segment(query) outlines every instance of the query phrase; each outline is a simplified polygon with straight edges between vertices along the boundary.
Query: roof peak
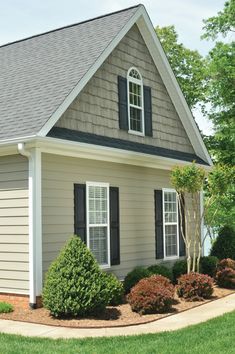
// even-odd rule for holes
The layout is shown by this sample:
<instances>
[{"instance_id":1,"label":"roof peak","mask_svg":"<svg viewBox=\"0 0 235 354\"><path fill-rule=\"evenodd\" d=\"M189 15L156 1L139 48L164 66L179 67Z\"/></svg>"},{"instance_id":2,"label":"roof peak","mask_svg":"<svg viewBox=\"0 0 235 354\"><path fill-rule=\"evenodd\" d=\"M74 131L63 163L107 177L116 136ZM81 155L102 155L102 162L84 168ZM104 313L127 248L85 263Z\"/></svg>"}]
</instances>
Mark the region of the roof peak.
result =
<instances>
[{"instance_id":1,"label":"roof peak","mask_svg":"<svg viewBox=\"0 0 235 354\"><path fill-rule=\"evenodd\" d=\"M0 45L0 49L3 47L10 46L10 45L25 41L30 39L38 37L51 33L62 30L64 29L73 27L100 19L106 17L133 9L133 8L137 8L145 5L139 4L126 8L102 15L92 18L79 22L64 26L54 29L37 34L27 37L11 42L6 43L2 45Z\"/></svg>"}]
</instances>

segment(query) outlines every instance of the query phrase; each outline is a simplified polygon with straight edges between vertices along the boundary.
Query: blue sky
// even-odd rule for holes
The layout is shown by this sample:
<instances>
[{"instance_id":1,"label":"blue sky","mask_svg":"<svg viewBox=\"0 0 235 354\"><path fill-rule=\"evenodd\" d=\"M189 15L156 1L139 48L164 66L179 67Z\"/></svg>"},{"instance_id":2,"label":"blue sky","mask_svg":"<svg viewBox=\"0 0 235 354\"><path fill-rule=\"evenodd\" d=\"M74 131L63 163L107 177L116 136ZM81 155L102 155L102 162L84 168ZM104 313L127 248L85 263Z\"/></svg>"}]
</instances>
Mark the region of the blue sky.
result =
<instances>
[{"instance_id":1,"label":"blue sky","mask_svg":"<svg viewBox=\"0 0 235 354\"><path fill-rule=\"evenodd\" d=\"M136 5L138 0L93 0L92 1L78 0L0 0L0 45L22 38L81 21L107 13L131 6ZM179 35L179 39L186 46L190 48L199 50L204 56L213 45L212 42L203 41L199 40L202 33L202 19L216 15L218 11L223 10L224 0L143 0L142 2L145 6L155 27L157 25L161 26L174 25ZM201 117L199 112L195 112L200 128L208 132L210 125Z\"/></svg>"}]
</instances>

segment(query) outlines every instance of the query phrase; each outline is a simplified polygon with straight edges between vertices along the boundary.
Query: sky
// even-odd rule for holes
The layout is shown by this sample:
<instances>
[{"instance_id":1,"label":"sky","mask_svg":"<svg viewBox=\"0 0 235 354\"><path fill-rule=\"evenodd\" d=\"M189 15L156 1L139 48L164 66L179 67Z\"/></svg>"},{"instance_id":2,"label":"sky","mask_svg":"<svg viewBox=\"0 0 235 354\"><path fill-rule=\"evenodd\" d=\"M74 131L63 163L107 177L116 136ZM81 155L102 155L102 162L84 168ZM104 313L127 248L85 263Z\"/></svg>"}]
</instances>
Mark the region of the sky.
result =
<instances>
[{"instance_id":1,"label":"sky","mask_svg":"<svg viewBox=\"0 0 235 354\"><path fill-rule=\"evenodd\" d=\"M0 0L0 45L50 30L81 21L138 4L138 0L93 0L91 1L83 0ZM187 47L191 49L197 49L202 55L206 55L209 49L213 46L213 42L201 41L200 37L202 33L203 19L213 16L223 9L225 0L142 0L142 4L144 4L154 26L162 26L174 25L179 36L179 40ZM202 117L199 110L195 110L194 114L199 125L203 132L208 134L212 132L212 125Z\"/></svg>"}]
</instances>

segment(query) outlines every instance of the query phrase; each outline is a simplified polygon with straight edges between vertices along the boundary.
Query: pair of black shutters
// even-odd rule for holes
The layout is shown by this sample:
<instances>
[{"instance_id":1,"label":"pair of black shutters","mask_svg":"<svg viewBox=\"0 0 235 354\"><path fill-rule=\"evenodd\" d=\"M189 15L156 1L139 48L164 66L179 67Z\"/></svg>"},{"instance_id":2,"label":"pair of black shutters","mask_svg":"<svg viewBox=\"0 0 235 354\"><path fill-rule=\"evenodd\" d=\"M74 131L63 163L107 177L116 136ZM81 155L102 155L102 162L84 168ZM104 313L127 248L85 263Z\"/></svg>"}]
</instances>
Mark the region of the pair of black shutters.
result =
<instances>
[{"instance_id":1,"label":"pair of black shutters","mask_svg":"<svg viewBox=\"0 0 235 354\"><path fill-rule=\"evenodd\" d=\"M118 84L119 106L119 127L120 129L128 131L129 130L128 121L128 102L127 83L127 79L123 77L119 76L118 77ZM149 136L151 137L153 136L152 129L152 107L151 92L151 88L147 86L143 86L144 110L144 117L145 133L144 131L145 136Z\"/></svg>"},{"instance_id":2,"label":"pair of black shutters","mask_svg":"<svg viewBox=\"0 0 235 354\"><path fill-rule=\"evenodd\" d=\"M120 241L119 218L119 191L118 187L110 187L109 193L110 195L110 247L111 261L111 265L116 265L120 264ZM74 214L75 218L74 223L74 231L76 235L79 235L84 242L87 243L86 226L86 184L74 184Z\"/></svg>"}]
</instances>

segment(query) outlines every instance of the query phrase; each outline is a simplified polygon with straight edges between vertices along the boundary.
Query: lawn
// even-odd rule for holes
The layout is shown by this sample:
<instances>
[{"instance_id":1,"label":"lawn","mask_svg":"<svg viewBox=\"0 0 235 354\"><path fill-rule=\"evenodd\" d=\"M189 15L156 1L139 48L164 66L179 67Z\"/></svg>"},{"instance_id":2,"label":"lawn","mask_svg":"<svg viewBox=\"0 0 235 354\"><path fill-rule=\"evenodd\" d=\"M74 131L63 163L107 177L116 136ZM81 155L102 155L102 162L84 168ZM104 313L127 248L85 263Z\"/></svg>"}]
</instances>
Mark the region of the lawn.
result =
<instances>
[{"instance_id":1,"label":"lawn","mask_svg":"<svg viewBox=\"0 0 235 354\"><path fill-rule=\"evenodd\" d=\"M51 353L55 354L59 353L68 354L72 353L93 354L99 353L126 354L143 354L145 353L150 354L154 353L165 354L194 354L198 353L202 354L222 354L220 353L230 354L235 353L235 311L204 323L173 332L135 336L88 339L83 339L79 340L73 339L65 340L61 339L57 340L36 338L23 337L14 335L0 334L0 353L9 354L37 353L44 354Z\"/></svg>"}]
</instances>

